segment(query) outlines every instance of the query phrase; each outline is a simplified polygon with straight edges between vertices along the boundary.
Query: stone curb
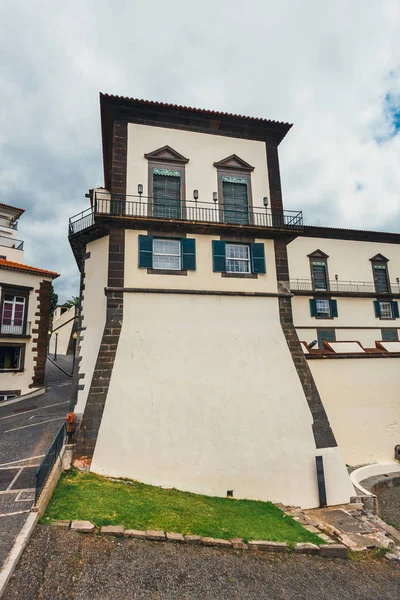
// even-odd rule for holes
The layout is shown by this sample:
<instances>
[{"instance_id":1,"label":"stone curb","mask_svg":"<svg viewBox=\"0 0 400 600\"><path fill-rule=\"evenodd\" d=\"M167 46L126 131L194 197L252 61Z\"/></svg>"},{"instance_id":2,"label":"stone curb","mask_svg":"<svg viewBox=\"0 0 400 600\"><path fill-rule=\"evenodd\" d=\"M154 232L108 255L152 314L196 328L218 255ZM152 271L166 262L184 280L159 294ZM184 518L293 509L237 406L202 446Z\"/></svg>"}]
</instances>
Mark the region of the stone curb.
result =
<instances>
[{"instance_id":1,"label":"stone curb","mask_svg":"<svg viewBox=\"0 0 400 600\"><path fill-rule=\"evenodd\" d=\"M122 526L102 526L98 532L90 521L80 521L76 520L71 522L67 521L53 521L50 525L60 528L66 529L70 528L74 531L80 533L98 533L105 536L115 536L140 540L159 541L173 543L183 543L191 545L201 545L209 547L224 548L254 552L271 552L290 553L292 549L287 543L276 542L264 540L249 541L245 543L242 538L234 538L231 540L217 539L209 537L203 537L196 535L184 535L174 532L166 532L154 530L142 530L126 529ZM332 558L348 558L348 549L345 545L339 544L329 544L318 546L311 543L296 543L292 551L297 554L317 555Z\"/></svg>"}]
</instances>

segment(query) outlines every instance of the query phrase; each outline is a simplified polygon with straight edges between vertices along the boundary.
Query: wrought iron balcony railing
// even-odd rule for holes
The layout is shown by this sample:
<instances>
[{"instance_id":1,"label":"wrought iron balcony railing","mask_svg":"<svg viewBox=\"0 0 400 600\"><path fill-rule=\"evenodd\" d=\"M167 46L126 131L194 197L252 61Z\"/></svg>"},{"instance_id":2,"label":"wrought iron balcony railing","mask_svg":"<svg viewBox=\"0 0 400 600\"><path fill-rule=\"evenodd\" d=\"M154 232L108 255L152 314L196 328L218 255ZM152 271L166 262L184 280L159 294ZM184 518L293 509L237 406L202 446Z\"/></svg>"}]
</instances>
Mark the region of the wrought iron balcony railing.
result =
<instances>
[{"instance_id":1,"label":"wrought iron balcony railing","mask_svg":"<svg viewBox=\"0 0 400 600\"><path fill-rule=\"evenodd\" d=\"M378 295L389 293L400 293L400 282L392 283L389 290L383 291L376 288L374 282L330 280L326 289L319 287L315 287L312 279L292 279L290 282L290 289L294 292L324 292L324 291L333 293L337 292L344 293L364 293Z\"/></svg>"},{"instance_id":2,"label":"wrought iron balcony railing","mask_svg":"<svg viewBox=\"0 0 400 600\"><path fill-rule=\"evenodd\" d=\"M18 250L23 250L24 242L20 240L17 240L13 238L8 238L4 236L0 236L0 246L17 249Z\"/></svg>"},{"instance_id":3,"label":"wrought iron balcony railing","mask_svg":"<svg viewBox=\"0 0 400 600\"><path fill-rule=\"evenodd\" d=\"M19 336L30 335L31 322L22 322L21 324L21 319L17 319L13 320L9 319L4 319L0 324L0 334L5 335L12 335Z\"/></svg>"},{"instance_id":4,"label":"wrought iron balcony railing","mask_svg":"<svg viewBox=\"0 0 400 600\"><path fill-rule=\"evenodd\" d=\"M281 214L273 214L270 210L259 208L253 208L246 210L242 210L214 202L204 202L193 200L188 200L178 203L162 202L151 197L131 196L123 197L119 195L114 198L97 198L93 206L69 219L69 232L70 236L85 230L95 224L96 217L105 215L166 220L176 220L192 222L219 223L267 228L288 229L303 229L302 211L285 211ZM128 198L135 198L135 200L128 200Z\"/></svg>"}]
</instances>

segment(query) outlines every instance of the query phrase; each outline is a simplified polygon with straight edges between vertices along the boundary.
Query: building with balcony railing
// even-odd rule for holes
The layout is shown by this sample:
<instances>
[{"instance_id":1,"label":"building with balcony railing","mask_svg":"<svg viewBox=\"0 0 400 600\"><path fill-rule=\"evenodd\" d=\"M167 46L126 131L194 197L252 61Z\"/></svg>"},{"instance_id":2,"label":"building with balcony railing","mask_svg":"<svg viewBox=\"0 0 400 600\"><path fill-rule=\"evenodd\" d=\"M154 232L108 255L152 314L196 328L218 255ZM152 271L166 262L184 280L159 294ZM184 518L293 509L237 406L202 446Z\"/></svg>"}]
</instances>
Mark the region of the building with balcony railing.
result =
<instances>
[{"instance_id":1,"label":"building with balcony railing","mask_svg":"<svg viewBox=\"0 0 400 600\"><path fill-rule=\"evenodd\" d=\"M0 369L0 402L9 401L26 394L43 385L46 359L47 335L49 323L51 296L51 282L59 274L24 264L23 242L17 239L17 222L25 210L0 203Z\"/></svg>"},{"instance_id":2,"label":"building with balcony railing","mask_svg":"<svg viewBox=\"0 0 400 600\"><path fill-rule=\"evenodd\" d=\"M235 497L257 498L307 506L319 505L314 459L323 460L328 504L347 502L353 493L345 465L390 458L398 436L394 381L399 367L399 234L312 226L304 223L301 210L287 210L282 201L278 148L291 126L286 123L101 94L104 187L89 190L87 208L70 219L68 235L81 275L79 388L75 410L81 421L76 454L92 458L91 468L94 472L220 496L232 489ZM361 433L350 413L366 410Z\"/></svg>"}]
</instances>

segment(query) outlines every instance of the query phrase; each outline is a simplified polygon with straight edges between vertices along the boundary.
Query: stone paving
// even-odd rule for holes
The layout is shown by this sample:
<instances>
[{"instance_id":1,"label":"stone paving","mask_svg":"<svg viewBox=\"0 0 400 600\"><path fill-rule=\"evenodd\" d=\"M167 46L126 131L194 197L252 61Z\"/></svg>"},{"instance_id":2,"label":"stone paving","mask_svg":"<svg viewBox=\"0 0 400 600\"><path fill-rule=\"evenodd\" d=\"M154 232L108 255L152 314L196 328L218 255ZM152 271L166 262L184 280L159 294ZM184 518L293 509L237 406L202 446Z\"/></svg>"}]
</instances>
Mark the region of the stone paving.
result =
<instances>
[{"instance_id":1,"label":"stone paving","mask_svg":"<svg viewBox=\"0 0 400 600\"><path fill-rule=\"evenodd\" d=\"M393 600L400 597L400 568L396 563L368 558L356 560L332 559L314 556L280 553L273 554L236 551L195 545L154 542L78 533L61 528L38 525L1 600L55 600L62 599L89 600L93 599L110 600L142 599L155 600L325 600Z\"/></svg>"},{"instance_id":2,"label":"stone paving","mask_svg":"<svg viewBox=\"0 0 400 600\"><path fill-rule=\"evenodd\" d=\"M36 472L42 458L51 444L68 410L72 384L72 379L48 361L46 371L46 384L49 388L46 394L38 396L0 407L0 569L14 543L15 539L25 522L35 498ZM73 357L59 357L63 367L70 371Z\"/></svg>"}]
</instances>

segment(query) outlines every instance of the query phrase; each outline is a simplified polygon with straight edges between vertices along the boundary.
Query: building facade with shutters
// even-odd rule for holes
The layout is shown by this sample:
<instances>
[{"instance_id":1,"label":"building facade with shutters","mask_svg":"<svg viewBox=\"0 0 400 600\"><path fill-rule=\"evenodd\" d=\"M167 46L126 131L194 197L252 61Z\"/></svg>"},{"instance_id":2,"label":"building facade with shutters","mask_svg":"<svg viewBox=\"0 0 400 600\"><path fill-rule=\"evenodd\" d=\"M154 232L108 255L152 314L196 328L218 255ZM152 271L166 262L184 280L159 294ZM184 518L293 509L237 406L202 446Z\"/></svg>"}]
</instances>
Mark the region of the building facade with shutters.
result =
<instances>
[{"instance_id":1,"label":"building facade with shutters","mask_svg":"<svg viewBox=\"0 0 400 600\"><path fill-rule=\"evenodd\" d=\"M25 210L0 203L0 281L1 297L0 312L1 316L0 329L0 404L31 392L44 385L45 368L51 300L51 281L59 275L53 272L26 265L24 261L24 244L18 237L18 220Z\"/></svg>"},{"instance_id":2,"label":"building facade with shutters","mask_svg":"<svg viewBox=\"0 0 400 600\"><path fill-rule=\"evenodd\" d=\"M232 489L234 497L261 499L312 507L320 504L315 458L322 457L329 505L348 502L353 493L344 458L311 370L316 357L339 355L330 348L309 351L301 341L317 337L319 329L342 317L341 301L328 285L332 239L324 228L304 227L301 211L283 209L277 148L291 126L284 123L113 96L100 95L105 186L89 191L90 208L70 219L69 238L81 275L80 339L77 376L78 390L75 412L80 421L76 454L92 458L91 469L99 474L128 477L152 484L224 497ZM389 260L400 237L392 234L393 239L370 256L380 253ZM308 279L309 288L295 292L292 280ZM357 246L367 232L355 232ZM392 291L383 297L396 306ZM383 261L375 258L371 264L379 266ZM385 363L394 364L395 353ZM381 273L374 279L383 285ZM304 261L309 270L303 275Z\"/></svg>"}]
</instances>

